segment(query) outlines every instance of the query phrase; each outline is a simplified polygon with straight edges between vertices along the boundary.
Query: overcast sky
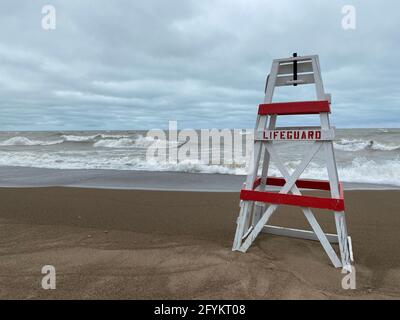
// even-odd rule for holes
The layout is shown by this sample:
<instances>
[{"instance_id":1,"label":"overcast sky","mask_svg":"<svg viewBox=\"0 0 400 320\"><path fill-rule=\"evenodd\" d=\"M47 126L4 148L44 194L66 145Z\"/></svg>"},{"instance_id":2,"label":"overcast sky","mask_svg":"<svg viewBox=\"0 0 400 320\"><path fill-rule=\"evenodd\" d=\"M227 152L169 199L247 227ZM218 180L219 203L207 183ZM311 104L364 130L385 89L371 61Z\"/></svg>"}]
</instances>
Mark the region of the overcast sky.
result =
<instances>
[{"instance_id":1,"label":"overcast sky","mask_svg":"<svg viewBox=\"0 0 400 320\"><path fill-rule=\"evenodd\" d=\"M272 59L290 56L293 51L301 55L319 54L326 91L331 93L333 98L333 123L338 127L399 127L400 119L399 69L400 61L400 2L396 0L329 1L313 0L248 0L244 1L172 0L145 1L125 0L62 0L56 1L0 0L0 130L135 129L166 128L169 120L177 120L180 128L250 128L254 126L257 104L262 102L265 77L269 71ZM356 30L343 30L341 22L343 17L342 7L347 4L356 6ZM56 10L56 30L42 29L42 6L52 4ZM291 87L301 99L307 97L309 88ZM278 92L278 99L287 98L285 90Z\"/></svg>"}]
</instances>

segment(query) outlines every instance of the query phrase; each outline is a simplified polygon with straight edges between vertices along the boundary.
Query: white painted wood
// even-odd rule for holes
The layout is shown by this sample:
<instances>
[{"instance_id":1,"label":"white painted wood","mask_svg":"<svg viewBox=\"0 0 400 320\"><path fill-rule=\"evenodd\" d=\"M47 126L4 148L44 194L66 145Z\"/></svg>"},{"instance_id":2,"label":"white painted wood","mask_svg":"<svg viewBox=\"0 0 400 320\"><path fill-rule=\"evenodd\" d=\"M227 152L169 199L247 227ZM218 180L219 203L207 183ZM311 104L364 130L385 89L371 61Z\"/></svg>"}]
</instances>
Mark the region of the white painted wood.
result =
<instances>
[{"instance_id":1,"label":"white painted wood","mask_svg":"<svg viewBox=\"0 0 400 320\"><path fill-rule=\"evenodd\" d=\"M242 239L244 233L243 229L246 217L246 215L249 203L248 201L241 201L241 204L239 216L237 220L237 226L234 241L232 250L237 250L239 249L241 245Z\"/></svg>"},{"instance_id":2,"label":"white painted wood","mask_svg":"<svg viewBox=\"0 0 400 320\"><path fill-rule=\"evenodd\" d=\"M276 80L278 72L279 64L279 62L273 61L270 74L269 75L269 79L268 81L264 99L264 103L271 103L272 101L273 96L276 84Z\"/></svg>"},{"instance_id":3,"label":"white painted wood","mask_svg":"<svg viewBox=\"0 0 400 320\"><path fill-rule=\"evenodd\" d=\"M335 223L339 240L339 248L341 256L341 260L344 267L351 264L350 257L348 239L347 229L344 212L334 212L335 218ZM335 158L333 144L332 142L325 142L324 145L325 150L327 167L331 192L331 197L336 198L340 198L339 189L339 182ZM325 129L330 128L329 117L327 113L320 114L321 126Z\"/></svg>"},{"instance_id":4,"label":"white painted wood","mask_svg":"<svg viewBox=\"0 0 400 320\"><path fill-rule=\"evenodd\" d=\"M350 236L348 236L348 243L349 247L350 259L353 264L354 262L354 258L352 246L352 241Z\"/></svg>"},{"instance_id":5,"label":"white painted wood","mask_svg":"<svg viewBox=\"0 0 400 320\"><path fill-rule=\"evenodd\" d=\"M263 229L262 230L263 233L267 233L280 236L284 236L309 240L319 241L319 239L313 231L305 230L290 228L275 226L269 225L265 225ZM330 243L338 243L338 236L335 234L325 234L327 238Z\"/></svg>"},{"instance_id":6,"label":"white painted wood","mask_svg":"<svg viewBox=\"0 0 400 320\"><path fill-rule=\"evenodd\" d=\"M343 266L346 266L351 264L350 257L348 240L347 229L346 225L344 212L336 212L334 213L335 217L335 222L338 236L339 240L339 247Z\"/></svg>"},{"instance_id":7,"label":"white painted wood","mask_svg":"<svg viewBox=\"0 0 400 320\"><path fill-rule=\"evenodd\" d=\"M265 191L266 187L266 180L268 176L268 173L270 161L270 156L264 145L264 154L262 171L261 176L261 182L259 188L260 191ZM261 203L263 204L259 206L255 209L254 213L253 224L254 225L260 220L262 213L266 211L267 204ZM269 130L273 130L276 126L276 122L277 116L273 114L270 118L268 126ZM270 102L273 99L269 99Z\"/></svg>"},{"instance_id":8,"label":"white painted wood","mask_svg":"<svg viewBox=\"0 0 400 320\"><path fill-rule=\"evenodd\" d=\"M323 146L327 160L327 166L331 189L331 196L335 198L339 197L337 169L333 151L334 128L330 126L328 113L320 113L321 127L276 128L277 115L269 116L268 130L264 130L268 121L268 116L258 116L255 128L255 143L249 166L248 176L246 180L246 189L251 190L255 181L263 150L264 150L261 184L257 189L261 191L265 190L265 184L271 159L275 162L286 182L279 192L284 193L292 192L297 195L301 194L295 183L316 153ZM335 212L335 221L338 235L325 234L319 225L310 208L301 208L311 226L313 231L302 230L270 226L266 224L279 205L255 203L251 201L241 201L241 208L238 219L233 249L245 252L260 232L268 232L277 234L314 240L318 239L321 243L331 261L335 267L343 266L344 269L348 269L353 258L351 239L347 234L347 230L344 212ZM325 93L322 80L318 56L312 55L278 59L273 61L266 88L264 103L271 103L275 87L283 85L315 83L317 100L327 100L331 103L331 96ZM301 162L292 175L290 175L275 151L272 141L280 139L267 140L260 136L261 133L277 130L321 130L321 139L315 142L310 151ZM293 61L297 61L298 81L292 81ZM339 259L329 242L340 244L341 262ZM303 72L313 72L305 74Z\"/></svg>"},{"instance_id":9,"label":"white painted wood","mask_svg":"<svg viewBox=\"0 0 400 320\"><path fill-rule=\"evenodd\" d=\"M321 244L325 250L335 268L343 267L342 266L342 264L328 240L325 234L322 230L314 216L311 211L310 208L302 208L303 212L312 228L319 239L319 240Z\"/></svg>"},{"instance_id":10,"label":"white painted wood","mask_svg":"<svg viewBox=\"0 0 400 320\"><path fill-rule=\"evenodd\" d=\"M318 57L316 57L312 59L312 63L314 74L313 72L314 77L316 93L317 100L325 100L325 94L322 79L319 67Z\"/></svg>"},{"instance_id":11,"label":"white painted wood","mask_svg":"<svg viewBox=\"0 0 400 320\"><path fill-rule=\"evenodd\" d=\"M310 208L305 208L303 207L301 208L312 228L314 232L320 241L327 254L331 260L335 267L340 267L341 264L336 254L322 230L316 220ZM289 174L284 167L279 168L282 174L285 179L289 179ZM292 192L296 195L301 195L301 194L297 187L293 184Z\"/></svg>"},{"instance_id":12,"label":"white painted wood","mask_svg":"<svg viewBox=\"0 0 400 320\"><path fill-rule=\"evenodd\" d=\"M243 240L250 234L254 227L252 225L244 235L243 234L242 240Z\"/></svg>"},{"instance_id":13,"label":"white painted wood","mask_svg":"<svg viewBox=\"0 0 400 320\"><path fill-rule=\"evenodd\" d=\"M261 231L278 206L276 205L270 205L266 211L261 217L241 246L238 250L245 253Z\"/></svg>"},{"instance_id":14,"label":"white painted wood","mask_svg":"<svg viewBox=\"0 0 400 320\"><path fill-rule=\"evenodd\" d=\"M293 80L293 75L277 77L276 81L276 85L277 87L282 86L286 86L296 84L311 84L315 82L314 78L314 74L310 73L311 74L298 74L298 78L297 80Z\"/></svg>"},{"instance_id":15,"label":"white painted wood","mask_svg":"<svg viewBox=\"0 0 400 320\"><path fill-rule=\"evenodd\" d=\"M274 59L273 62L284 63L296 61L309 61L313 59L318 58L318 55L308 55L306 56L289 57L287 58Z\"/></svg>"},{"instance_id":16,"label":"white painted wood","mask_svg":"<svg viewBox=\"0 0 400 320\"><path fill-rule=\"evenodd\" d=\"M257 177L257 173L262 149L262 142L260 141L255 141L253 149L251 154L249 166L248 167L246 183L246 189L251 190L256 177ZM255 132L265 129L267 118L266 116L260 116L259 119L258 123L258 127L256 128Z\"/></svg>"},{"instance_id":17,"label":"white painted wood","mask_svg":"<svg viewBox=\"0 0 400 320\"><path fill-rule=\"evenodd\" d=\"M294 195L302 195L298 189L295 184L296 181L311 160L322 145L320 142L315 142L312 147L309 153L308 153L292 175L291 177L289 173L283 165L279 158L274 149L269 146L267 148L273 158L277 159L276 164L279 170L286 181L292 185L291 189ZM310 208L306 208L302 207L302 210L313 230L316 235L320 241L328 256L335 267L341 267L342 265L335 252L329 242L326 236L317 222Z\"/></svg>"},{"instance_id":18,"label":"white painted wood","mask_svg":"<svg viewBox=\"0 0 400 320\"><path fill-rule=\"evenodd\" d=\"M286 181L285 185L282 188L279 193L285 194L289 192L292 188L296 188L295 183L308 164L315 154L319 149L321 145L315 142L309 153L305 157L295 171L291 176L289 175L284 167L280 162L280 160L273 147L272 144L266 143L265 145L272 158L276 161L276 165L283 175ZM276 209L278 205L270 205L267 210L254 227L254 228L242 245L239 251L245 252L249 248L251 244L260 232L270 217Z\"/></svg>"},{"instance_id":19,"label":"white painted wood","mask_svg":"<svg viewBox=\"0 0 400 320\"><path fill-rule=\"evenodd\" d=\"M326 99L329 103L330 105L332 102L332 98L331 94L327 93L325 95L325 101Z\"/></svg>"},{"instance_id":20,"label":"white painted wood","mask_svg":"<svg viewBox=\"0 0 400 320\"><path fill-rule=\"evenodd\" d=\"M341 257L342 265L346 266L350 264L350 256L348 246L348 238L344 212L335 212L335 221L339 242L339 246ZM326 157L328 174L329 178L331 193L331 197L335 198L339 198L339 181L334 153L333 142L325 142L324 145ZM326 99L327 95L324 90L319 61L318 57L312 60L316 83L316 95L318 100ZM330 129L329 113L320 113L321 127L324 129ZM328 99L331 100L330 94Z\"/></svg>"},{"instance_id":21,"label":"white painted wood","mask_svg":"<svg viewBox=\"0 0 400 320\"><path fill-rule=\"evenodd\" d=\"M242 204L237 224L234 243L232 250L239 250L243 236L248 233L248 229L251 225L252 220L254 220L252 213L255 210L252 202L247 201ZM247 177L245 185L245 189L251 190L257 175L260 159L262 148L263 146L261 141L255 141L250 158ZM264 100L266 102L271 102L274 91L276 75L277 75L279 64L275 61L272 65ZM256 120L255 131L264 130L268 120L268 116L260 116L258 115Z\"/></svg>"},{"instance_id":22,"label":"white painted wood","mask_svg":"<svg viewBox=\"0 0 400 320\"><path fill-rule=\"evenodd\" d=\"M264 103L270 103L272 102L275 86L276 78L278 74L279 64L278 62L273 62L272 64L270 73L268 77L268 81L264 98ZM265 190L265 178L268 174L269 162L269 156L268 152L266 152L264 143L262 143L264 151L263 165L262 172L262 180L261 184L259 188L261 191ZM262 204L263 205L258 205L254 207L252 218L252 225L254 226L259 220L263 211L265 211L266 205ZM272 115L269 117L268 128L271 129L275 128L276 124L276 115ZM259 167L259 162L256 166Z\"/></svg>"},{"instance_id":23,"label":"white painted wood","mask_svg":"<svg viewBox=\"0 0 400 320\"><path fill-rule=\"evenodd\" d=\"M255 202L251 201L249 201L249 205L247 214L246 215L245 221L243 229L243 233L246 234L248 233L249 228L251 228L252 224L253 215L251 214L254 210L255 204ZM244 237L243 235L242 239Z\"/></svg>"},{"instance_id":24,"label":"white painted wood","mask_svg":"<svg viewBox=\"0 0 400 320\"><path fill-rule=\"evenodd\" d=\"M320 130L322 129L321 126L306 126L308 127L302 126L291 126L289 127L276 127L273 129L280 130L301 130L305 129L312 130ZM333 126L332 128L334 128Z\"/></svg>"},{"instance_id":25,"label":"white painted wood","mask_svg":"<svg viewBox=\"0 0 400 320\"><path fill-rule=\"evenodd\" d=\"M280 141L333 141L335 138L334 130L332 129L325 130L305 128L306 129L284 129L266 130L260 131L255 133L255 140L258 141L275 141L273 140ZM310 139L308 138L311 133L313 138ZM295 139L296 135L299 138ZM318 134L318 139L316 138Z\"/></svg>"},{"instance_id":26,"label":"white painted wood","mask_svg":"<svg viewBox=\"0 0 400 320\"><path fill-rule=\"evenodd\" d=\"M311 61L303 61L305 62L300 61L297 65L297 71L298 73L302 73L313 72ZM279 67L278 75L282 75L293 74L293 62L285 64L280 64Z\"/></svg>"},{"instance_id":27,"label":"white painted wood","mask_svg":"<svg viewBox=\"0 0 400 320\"><path fill-rule=\"evenodd\" d=\"M312 144L310 149L300 163L292 175L290 176L283 164L279 156L276 152L272 144L266 144L266 147L271 157L275 160L275 164L285 179L286 183L284 187L280 190L282 191L286 190L285 186L289 184L293 186L296 181L300 176L308 165L317 152L318 152L322 145L321 143L316 142ZM284 193L283 191L279 193Z\"/></svg>"}]
</instances>

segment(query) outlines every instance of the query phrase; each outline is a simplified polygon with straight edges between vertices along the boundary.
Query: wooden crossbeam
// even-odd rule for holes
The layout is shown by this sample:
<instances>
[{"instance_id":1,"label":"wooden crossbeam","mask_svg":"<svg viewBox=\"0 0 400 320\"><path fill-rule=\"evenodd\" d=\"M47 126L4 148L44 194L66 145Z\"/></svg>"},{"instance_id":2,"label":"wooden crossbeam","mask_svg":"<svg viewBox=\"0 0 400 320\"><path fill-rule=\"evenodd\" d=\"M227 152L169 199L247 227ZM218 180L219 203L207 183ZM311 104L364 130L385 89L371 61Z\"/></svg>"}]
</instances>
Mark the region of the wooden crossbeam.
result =
<instances>
[{"instance_id":1,"label":"wooden crossbeam","mask_svg":"<svg viewBox=\"0 0 400 320\"><path fill-rule=\"evenodd\" d=\"M278 193L284 194L288 193L293 187L296 181L304 170L315 154L321 146L320 144L314 143L309 153L305 157L295 171L291 176L284 176L286 181L285 185L282 188ZM270 205L267 210L258 222L252 231L242 245L239 250L245 252L249 248L251 244L257 236L278 206L276 205ZM273 146L269 144L265 144L266 147L271 156L276 158L279 163L279 158L275 153L269 150L273 150ZM248 204L248 201L244 201L244 204Z\"/></svg>"},{"instance_id":2,"label":"wooden crossbeam","mask_svg":"<svg viewBox=\"0 0 400 320\"><path fill-rule=\"evenodd\" d=\"M330 186L329 181L318 180L304 179L298 179L296 182L296 186L300 188L307 189L323 190L328 191L330 190ZM265 183L268 185L277 186L284 186L286 182L287 181L283 178L273 177L268 177ZM257 178L255 182L254 181L253 189L256 189L261 183L262 178Z\"/></svg>"},{"instance_id":3,"label":"wooden crossbeam","mask_svg":"<svg viewBox=\"0 0 400 320\"><path fill-rule=\"evenodd\" d=\"M312 65L311 61L303 61L305 62L301 62L297 63L297 72L300 73L308 73L313 72ZM283 64L280 64L279 68L278 75L284 75L293 74L293 62L289 63Z\"/></svg>"},{"instance_id":4,"label":"wooden crossbeam","mask_svg":"<svg viewBox=\"0 0 400 320\"><path fill-rule=\"evenodd\" d=\"M295 84L310 84L315 83L315 81L314 74L310 73L306 73L304 74L299 74L297 79L293 79L293 75L283 76L277 77L276 80L275 85L278 86L287 86Z\"/></svg>"},{"instance_id":5,"label":"wooden crossbeam","mask_svg":"<svg viewBox=\"0 0 400 320\"><path fill-rule=\"evenodd\" d=\"M328 240L325 234L319 225L312 212L310 208L302 207L302 210L305 216L328 256L335 267L341 267L342 264L336 254ZM287 180L292 179L294 173L291 177L287 169L283 165L276 152L272 145L266 144L266 147L271 156L276 159L276 164L279 170L283 177ZM323 144L315 142L310 153L304 159L298 168L301 174L319 149ZM301 193L295 184L293 184L291 190L295 195L301 195ZM295 173L299 171L296 169Z\"/></svg>"},{"instance_id":6,"label":"wooden crossbeam","mask_svg":"<svg viewBox=\"0 0 400 320\"><path fill-rule=\"evenodd\" d=\"M325 198L313 196L282 194L273 192L261 191L247 190L243 189L240 193L240 199L246 201L255 201L276 204L307 207L337 211L344 211L344 199Z\"/></svg>"},{"instance_id":7,"label":"wooden crossbeam","mask_svg":"<svg viewBox=\"0 0 400 320\"><path fill-rule=\"evenodd\" d=\"M265 225L263 229L262 230L263 233L267 233L275 235L291 237L317 241L319 241L318 237L317 237L313 231L305 230L290 228L275 226L269 225ZM338 243L338 236L335 234L326 234L327 239L331 243Z\"/></svg>"}]
</instances>

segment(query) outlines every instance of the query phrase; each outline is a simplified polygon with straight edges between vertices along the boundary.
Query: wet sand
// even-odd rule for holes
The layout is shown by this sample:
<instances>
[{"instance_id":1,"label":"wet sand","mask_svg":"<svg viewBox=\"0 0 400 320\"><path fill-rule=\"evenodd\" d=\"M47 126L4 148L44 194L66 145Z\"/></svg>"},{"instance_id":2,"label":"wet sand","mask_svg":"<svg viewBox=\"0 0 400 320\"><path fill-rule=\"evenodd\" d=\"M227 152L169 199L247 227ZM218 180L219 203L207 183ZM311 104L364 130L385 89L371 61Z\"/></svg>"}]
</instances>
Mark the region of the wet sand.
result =
<instances>
[{"instance_id":1,"label":"wet sand","mask_svg":"<svg viewBox=\"0 0 400 320\"><path fill-rule=\"evenodd\" d=\"M334 268L318 242L262 234L246 254L230 251L238 212L238 193L115 190L59 187L39 188L0 188L0 299L54 298L59 299L194 299L199 298L246 299L275 299L400 298L400 190L373 191L353 190L345 193L348 228L353 241L357 286L357 290L343 290L341 286L342 275L340 270ZM305 218L299 209L292 207L281 207L270 222L284 226L308 228ZM54 265L57 273L57 290L41 290L42 265ZM317 211L316 215L325 232L335 232L332 213Z\"/></svg>"},{"instance_id":2,"label":"wet sand","mask_svg":"<svg viewBox=\"0 0 400 320\"><path fill-rule=\"evenodd\" d=\"M214 174L160 171L159 172L128 170L81 169L57 169L26 167L22 167L0 166L0 187L50 187L54 186L75 187L116 189L143 190L197 191L208 192L239 192L245 180L245 176L225 174ZM399 186L379 184L344 182L344 186L345 190L400 190Z\"/></svg>"}]
</instances>

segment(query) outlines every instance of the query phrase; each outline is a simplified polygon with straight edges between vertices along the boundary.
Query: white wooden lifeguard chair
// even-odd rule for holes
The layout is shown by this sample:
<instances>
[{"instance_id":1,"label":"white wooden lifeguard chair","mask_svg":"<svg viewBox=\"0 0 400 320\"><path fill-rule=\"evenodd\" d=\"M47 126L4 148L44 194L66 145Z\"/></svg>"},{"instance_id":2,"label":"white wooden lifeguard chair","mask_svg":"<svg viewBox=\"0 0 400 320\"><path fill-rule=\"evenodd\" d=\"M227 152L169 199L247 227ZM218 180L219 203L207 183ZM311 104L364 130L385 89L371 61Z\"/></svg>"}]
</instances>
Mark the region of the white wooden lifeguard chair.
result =
<instances>
[{"instance_id":1,"label":"white wooden lifeguard chair","mask_svg":"<svg viewBox=\"0 0 400 320\"><path fill-rule=\"evenodd\" d=\"M331 261L336 268L342 267L350 272L353 259L351 239L348 235L345 219L343 185L339 182L333 147L334 129L330 124L329 118L331 98L329 94L325 93L321 76L318 55L302 56L293 53L293 57L273 60L271 71L267 79L264 103L260 104L256 121L254 145L250 160L247 178L244 187L240 194L240 210L233 247L234 251L246 252L260 232L312 240L319 240ZM274 146L274 141L314 141L306 155L294 172L290 174L279 157ZM268 225L267 222L279 205L300 206L313 231L302 230ZM317 101L311 101L276 103L272 103L275 86L295 86L304 84L315 84ZM323 151L325 155L329 181L298 179L319 150ZM276 127L277 116L299 115L314 114L319 116L321 126L315 127ZM310 209L315 208L330 210L334 212L337 234L325 234ZM301 195L300 189L314 189L330 191L331 198ZM282 178L268 177L268 171L271 159L281 173ZM267 191L266 185L282 187L279 192ZM339 243L340 259L330 243ZM261 176L257 176L260 165L262 151L264 151Z\"/></svg>"}]
</instances>

